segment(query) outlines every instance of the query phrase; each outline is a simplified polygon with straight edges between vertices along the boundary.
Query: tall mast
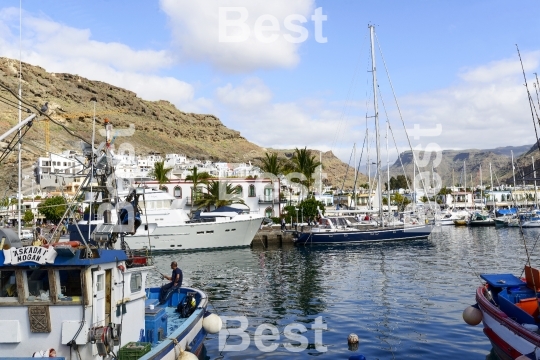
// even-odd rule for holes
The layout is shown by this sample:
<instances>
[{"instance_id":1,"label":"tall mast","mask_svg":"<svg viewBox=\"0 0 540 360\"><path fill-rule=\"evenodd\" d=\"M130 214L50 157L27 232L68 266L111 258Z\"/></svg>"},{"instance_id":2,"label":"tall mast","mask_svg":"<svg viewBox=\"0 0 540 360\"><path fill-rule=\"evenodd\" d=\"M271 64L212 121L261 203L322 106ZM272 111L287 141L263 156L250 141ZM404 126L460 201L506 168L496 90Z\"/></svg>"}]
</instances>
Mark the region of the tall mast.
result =
<instances>
[{"instance_id":1,"label":"tall mast","mask_svg":"<svg viewBox=\"0 0 540 360\"><path fill-rule=\"evenodd\" d=\"M19 128L18 135L18 187L17 199L18 203L18 213L17 217L18 227L18 235L21 236L21 226L22 188L22 184L21 143L21 131ZM22 1L20 1L20 43L19 66L19 82L18 95L19 99L18 114L18 120L20 124L22 120L22 107L21 103L22 91Z\"/></svg>"},{"instance_id":2,"label":"tall mast","mask_svg":"<svg viewBox=\"0 0 540 360\"><path fill-rule=\"evenodd\" d=\"M482 169L480 164L480 190L482 205L483 203L483 186Z\"/></svg>"},{"instance_id":3,"label":"tall mast","mask_svg":"<svg viewBox=\"0 0 540 360\"><path fill-rule=\"evenodd\" d=\"M466 210L468 207L468 198L466 182L466 163L464 159L464 180L465 198L465 202Z\"/></svg>"},{"instance_id":4,"label":"tall mast","mask_svg":"<svg viewBox=\"0 0 540 360\"><path fill-rule=\"evenodd\" d=\"M374 36L374 26L370 25L371 54L372 60L372 69L373 85L374 101L375 123L376 149L376 153L377 181L378 185L377 187L379 203L379 217L381 222L381 226L384 226L382 203L381 174L380 144L379 129L378 109L377 94L376 64L375 61Z\"/></svg>"},{"instance_id":5,"label":"tall mast","mask_svg":"<svg viewBox=\"0 0 540 360\"><path fill-rule=\"evenodd\" d=\"M538 198L537 197L537 193L536 178L536 174L534 162L534 157L532 157L532 165L534 181L534 182L535 197L534 202L536 208L538 204L537 203Z\"/></svg>"},{"instance_id":6,"label":"tall mast","mask_svg":"<svg viewBox=\"0 0 540 360\"><path fill-rule=\"evenodd\" d=\"M390 206L391 202L390 189L390 170L389 149L388 143L389 139L389 124L387 120L386 135L386 142L387 162L387 184L388 182L387 191L387 196L388 212L388 216L390 220Z\"/></svg>"},{"instance_id":7,"label":"tall mast","mask_svg":"<svg viewBox=\"0 0 540 360\"><path fill-rule=\"evenodd\" d=\"M367 155L367 169L366 169L368 173L368 209L371 210L373 209L372 202L372 196L371 177L371 170L370 155L370 151L369 142L370 144L369 137L369 130L367 122L367 115L366 118L366 127Z\"/></svg>"},{"instance_id":8,"label":"tall mast","mask_svg":"<svg viewBox=\"0 0 540 360\"><path fill-rule=\"evenodd\" d=\"M493 184L492 171L491 162L489 163L490 175L490 186L491 194L493 194L494 188L493 189ZM494 209L495 207L495 195L491 196L493 203Z\"/></svg>"},{"instance_id":9,"label":"tall mast","mask_svg":"<svg viewBox=\"0 0 540 360\"><path fill-rule=\"evenodd\" d=\"M320 164L321 170L319 172L319 201L322 201L322 167L322 151L320 151L320 160L321 166Z\"/></svg>"},{"instance_id":10,"label":"tall mast","mask_svg":"<svg viewBox=\"0 0 540 360\"><path fill-rule=\"evenodd\" d=\"M353 192L352 200L352 204L354 204L354 211L356 208L356 183L357 175L356 170L357 172L356 165L356 143L353 143L353 159L354 173Z\"/></svg>"},{"instance_id":11,"label":"tall mast","mask_svg":"<svg viewBox=\"0 0 540 360\"><path fill-rule=\"evenodd\" d=\"M513 156L513 152L511 149L511 157L512 165L513 179L514 191L516 186L515 173L514 160Z\"/></svg>"}]
</instances>

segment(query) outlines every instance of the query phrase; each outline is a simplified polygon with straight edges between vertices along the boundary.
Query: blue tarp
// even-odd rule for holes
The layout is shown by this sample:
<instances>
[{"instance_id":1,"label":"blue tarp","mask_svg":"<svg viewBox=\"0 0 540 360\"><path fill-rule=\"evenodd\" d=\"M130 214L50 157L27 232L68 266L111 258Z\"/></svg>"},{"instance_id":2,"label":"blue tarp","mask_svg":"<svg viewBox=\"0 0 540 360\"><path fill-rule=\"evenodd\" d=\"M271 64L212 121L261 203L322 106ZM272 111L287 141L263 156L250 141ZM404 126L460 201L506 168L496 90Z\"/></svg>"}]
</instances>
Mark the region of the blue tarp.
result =
<instances>
[{"instance_id":1,"label":"blue tarp","mask_svg":"<svg viewBox=\"0 0 540 360\"><path fill-rule=\"evenodd\" d=\"M514 214L517 214L517 208L512 208L508 209L497 209L496 211L496 215L499 216Z\"/></svg>"}]
</instances>

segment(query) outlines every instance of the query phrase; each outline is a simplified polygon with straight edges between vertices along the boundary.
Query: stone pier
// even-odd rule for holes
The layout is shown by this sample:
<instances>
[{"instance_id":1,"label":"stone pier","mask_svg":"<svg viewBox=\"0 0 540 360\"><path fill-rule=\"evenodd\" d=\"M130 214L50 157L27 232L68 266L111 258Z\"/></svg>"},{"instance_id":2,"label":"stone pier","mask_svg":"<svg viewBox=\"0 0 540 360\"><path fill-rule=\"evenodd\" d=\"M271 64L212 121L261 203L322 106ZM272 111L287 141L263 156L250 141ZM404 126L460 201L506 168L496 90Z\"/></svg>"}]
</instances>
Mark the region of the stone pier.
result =
<instances>
[{"instance_id":1,"label":"stone pier","mask_svg":"<svg viewBox=\"0 0 540 360\"><path fill-rule=\"evenodd\" d=\"M264 228L258 231L253 240L251 244L251 248L271 248L288 247L293 246L293 239L292 232L288 227L286 231L281 231L279 225L278 227L268 228Z\"/></svg>"}]
</instances>

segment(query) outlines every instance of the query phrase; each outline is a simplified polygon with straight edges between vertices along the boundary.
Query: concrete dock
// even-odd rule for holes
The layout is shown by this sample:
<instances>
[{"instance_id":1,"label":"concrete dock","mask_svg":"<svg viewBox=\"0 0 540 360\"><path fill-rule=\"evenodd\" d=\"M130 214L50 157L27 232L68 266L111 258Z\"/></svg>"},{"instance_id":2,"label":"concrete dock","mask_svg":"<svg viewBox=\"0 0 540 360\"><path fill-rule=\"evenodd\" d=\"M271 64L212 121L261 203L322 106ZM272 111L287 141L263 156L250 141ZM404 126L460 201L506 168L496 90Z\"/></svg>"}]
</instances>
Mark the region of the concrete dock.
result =
<instances>
[{"instance_id":1,"label":"concrete dock","mask_svg":"<svg viewBox=\"0 0 540 360\"><path fill-rule=\"evenodd\" d=\"M286 231L282 231L279 225L274 227L265 227L257 232L251 244L251 248L271 248L288 247L293 246L293 239L292 232L288 226Z\"/></svg>"}]
</instances>

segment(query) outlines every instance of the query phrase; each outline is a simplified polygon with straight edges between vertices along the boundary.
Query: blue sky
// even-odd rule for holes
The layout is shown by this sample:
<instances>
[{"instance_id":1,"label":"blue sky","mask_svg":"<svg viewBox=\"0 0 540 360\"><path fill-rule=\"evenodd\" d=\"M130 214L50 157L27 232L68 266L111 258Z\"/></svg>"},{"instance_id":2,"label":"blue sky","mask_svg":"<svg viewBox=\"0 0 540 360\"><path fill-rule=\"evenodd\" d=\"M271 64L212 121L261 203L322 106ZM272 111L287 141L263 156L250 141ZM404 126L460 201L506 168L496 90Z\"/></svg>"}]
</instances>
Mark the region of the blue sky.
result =
<instances>
[{"instance_id":1,"label":"blue sky","mask_svg":"<svg viewBox=\"0 0 540 360\"><path fill-rule=\"evenodd\" d=\"M100 0L81 2L62 0L22 0L22 60L54 72L68 72L130 89L146 100L168 99L182 111L214 114L226 125L260 146L279 148L304 147L333 151L347 162L353 143L363 143L367 115L372 116L368 26L373 23L407 128L417 124L423 129L442 125L442 134L411 140L414 146L448 149L489 148L501 146L532 144L535 138L515 44L520 46L530 86L540 61L540 24L538 20L540 7L537 1L406 1L298 0L294 1L204 0L172 0L150 1ZM19 1L4 0L0 8L0 56L19 58ZM245 42L219 43L219 7L245 9L250 36ZM380 55L377 65L380 90L400 151L407 146ZM279 40L264 44L254 36L256 19L264 15L276 18L280 27ZM304 42L292 43L284 40L286 16L305 16L308 36ZM321 28L327 43L316 42L314 22L310 20L318 7L327 18ZM381 116L382 129L387 117ZM229 12L231 18L240 14ZM385 112L380 101L380 113Z\"/></svg>"}]
</instances>

